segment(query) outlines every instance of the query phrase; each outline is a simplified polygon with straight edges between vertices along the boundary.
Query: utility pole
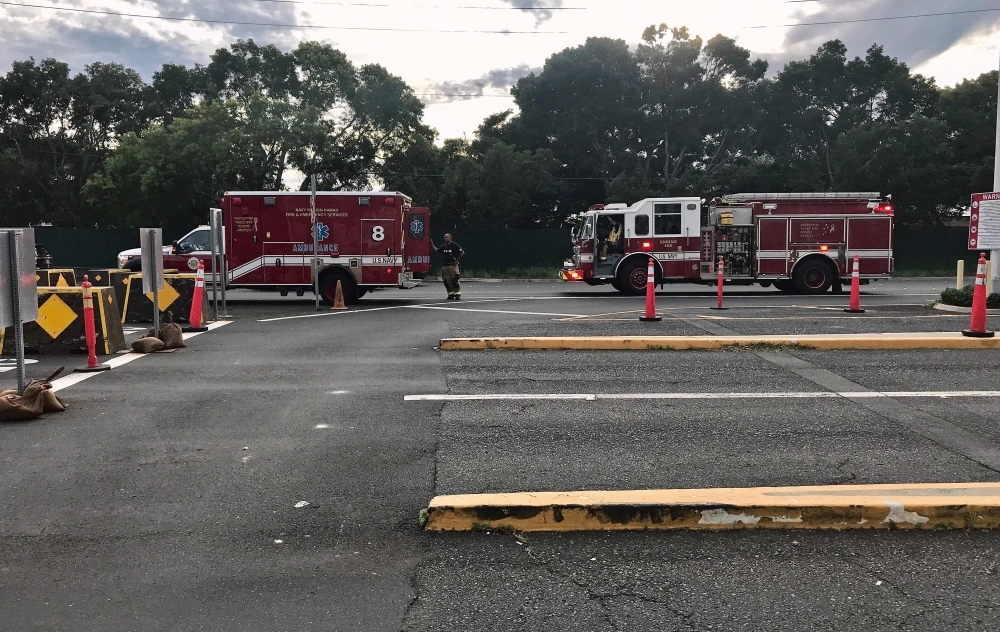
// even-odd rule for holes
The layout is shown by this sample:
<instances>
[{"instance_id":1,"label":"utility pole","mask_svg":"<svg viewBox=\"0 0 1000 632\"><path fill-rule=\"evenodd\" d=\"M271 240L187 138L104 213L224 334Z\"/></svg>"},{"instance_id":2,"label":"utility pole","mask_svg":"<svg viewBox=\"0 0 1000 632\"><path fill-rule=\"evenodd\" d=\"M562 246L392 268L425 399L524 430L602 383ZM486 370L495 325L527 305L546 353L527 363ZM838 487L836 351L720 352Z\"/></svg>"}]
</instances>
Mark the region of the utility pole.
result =
<instances>
[{"instance_id":1,"label":"utility pole","mask_svg":"<svg viewBox=\"0 0 1000 632\"><path fill-rule=\"evenodd\" d=\"M993 192L1000 192L1000 81L998 81L998 103L995 154ZM991 266L991 276L994 281L993 287L1000 285L995 281L1000 281L1000 249L993 249L990 254Z\"/></svg>"}]
</instances>

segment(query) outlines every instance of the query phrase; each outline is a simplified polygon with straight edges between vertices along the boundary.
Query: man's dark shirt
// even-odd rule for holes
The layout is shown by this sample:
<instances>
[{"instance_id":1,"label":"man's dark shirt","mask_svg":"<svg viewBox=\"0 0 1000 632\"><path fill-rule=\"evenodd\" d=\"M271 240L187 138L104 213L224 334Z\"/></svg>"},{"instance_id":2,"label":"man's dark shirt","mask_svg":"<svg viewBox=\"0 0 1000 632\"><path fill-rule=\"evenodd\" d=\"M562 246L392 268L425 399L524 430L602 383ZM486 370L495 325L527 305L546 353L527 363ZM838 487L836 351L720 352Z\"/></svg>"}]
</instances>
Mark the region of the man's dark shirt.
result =
<instances>
[{"instance_id":1,"label":"man's dark shirt","mask_svg":"<svg viewBox=\"0 0 1000 632\"><path fill-rule=\"evenodd\" d=\"M459 244L452 242L444 244L438 248L438 252L442 255L444 265L450 265L458 262L458 258L464 251Z\"/></svg>"}]
</instances>

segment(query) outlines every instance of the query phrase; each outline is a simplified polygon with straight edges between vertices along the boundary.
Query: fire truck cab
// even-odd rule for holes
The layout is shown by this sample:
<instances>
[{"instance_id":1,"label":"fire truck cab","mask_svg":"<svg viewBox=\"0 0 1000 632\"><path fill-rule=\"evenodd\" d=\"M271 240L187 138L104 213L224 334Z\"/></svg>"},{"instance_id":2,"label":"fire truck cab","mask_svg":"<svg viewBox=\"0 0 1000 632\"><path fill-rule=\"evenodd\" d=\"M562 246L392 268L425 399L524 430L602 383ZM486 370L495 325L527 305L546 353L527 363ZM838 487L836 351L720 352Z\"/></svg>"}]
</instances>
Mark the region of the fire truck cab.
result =
<instances>
[{"instance_id":1,"label":"fire truck cab","mask_svg":"<svg viewBox=\"0 0 1000 632\"><path fill-rule=\"evenodd\" d=\"M772 285L784 292L815 294L839 287L842 278L849 277L852 258L859 255L861 283L891 276L893 263L892 254L893 207L877 193L755 193L724 196L706 204L704 200L691 197L644 199L630 206L623 204L598 205L568 219L572 225L573 257L565 262L561 277L567 281L581 281L592 285L609 284L625 294L645 293L648 259L653 258L656 284L679 282L711 284L716 283L718 259L722 256L726 283Z\"/></svg>"}]
</instances>

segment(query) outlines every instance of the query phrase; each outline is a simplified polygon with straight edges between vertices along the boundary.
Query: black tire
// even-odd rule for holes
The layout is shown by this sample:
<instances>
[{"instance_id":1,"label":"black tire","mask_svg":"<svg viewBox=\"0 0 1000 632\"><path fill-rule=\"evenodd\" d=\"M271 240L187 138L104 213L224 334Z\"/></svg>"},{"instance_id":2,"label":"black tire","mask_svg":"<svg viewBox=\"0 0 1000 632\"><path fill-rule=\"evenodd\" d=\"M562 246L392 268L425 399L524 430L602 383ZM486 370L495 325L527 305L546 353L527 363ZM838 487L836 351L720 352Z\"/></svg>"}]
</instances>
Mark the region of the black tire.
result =
<instances>
[{"instance_id":1,"label":"black tire","mask_svg":"<svg viewBox=\"0 0 1000 632\"><path fill-rule=\"evenodd\" d=\"M635 296L640 295L644 295L646 291L648 272L648 259L635 258L621 266L616 277L617 284L615 287L622 293ZM658 269L654 265L654 283L660 282L660 274Z\"/></svg>"},{"instance_id":2,"label":"black tire","mask_svg":"<svg viewBox=\"0 0 1000 632\"><path fill-rule=\"evenodd\" d=\"M320 280L320 299L323 304L328 305L333 305L335 301L337 281L341 281L342 291L345 305L352 305L357 303L359 297L356 284L346 273L340 272L330 272L323 275Z\"/></svg>"},{"instance_id":3,"label":"black tire","mask_svg":"<svg viewBox=\"0 0 1000 632\"><path fill-rule=\"evenodd\" d=\"M826 293L837 279L832 265L819 259L813 258L805 261L796 266L794 277L795 286L799 293L807 295L816 295Z\"/></svg>"},{"instance_id":4,"label":"black tire","mask_svg":"<svg viewBox=\"0 0 1000 632\"><path fill-rule=\"evenodd\" d=\"M136 258L131 260L122 268L137 273L142 271L141 258Z\"/></svg>"},{"instance_id":5,"label":"black tire","mask_svg":"<svg viewBox=\"0 0 1000 632\"><path fill-rule=\"evenodd\" d=\"M794 282L790 280L777 280L773 282L773 286L781 292L781 293L790 294L796 293L796 290Z\"/></svg>"}]
</instances>

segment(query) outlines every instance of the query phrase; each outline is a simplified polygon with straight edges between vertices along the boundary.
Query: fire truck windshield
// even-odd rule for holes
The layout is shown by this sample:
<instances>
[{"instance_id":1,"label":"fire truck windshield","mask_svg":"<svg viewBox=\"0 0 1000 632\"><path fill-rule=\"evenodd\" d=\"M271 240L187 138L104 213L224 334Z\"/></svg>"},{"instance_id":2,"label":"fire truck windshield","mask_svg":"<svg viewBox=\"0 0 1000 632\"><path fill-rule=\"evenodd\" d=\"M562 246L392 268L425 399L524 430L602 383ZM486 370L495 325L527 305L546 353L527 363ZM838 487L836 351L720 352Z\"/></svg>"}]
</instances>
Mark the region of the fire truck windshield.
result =
<instances>
[{"instance_id":1,"label":"fire truck windshield","mask_svg":"<svg viewBox=\"0 0 1000 632\"><path fill-rule=\"evenodd\" d=\"M594 215L588 215L582 218L582 223L579 227L579 229L574 228L575 237L578 239L593 239L594 233Z\"/></svg>"}]
</instances>

